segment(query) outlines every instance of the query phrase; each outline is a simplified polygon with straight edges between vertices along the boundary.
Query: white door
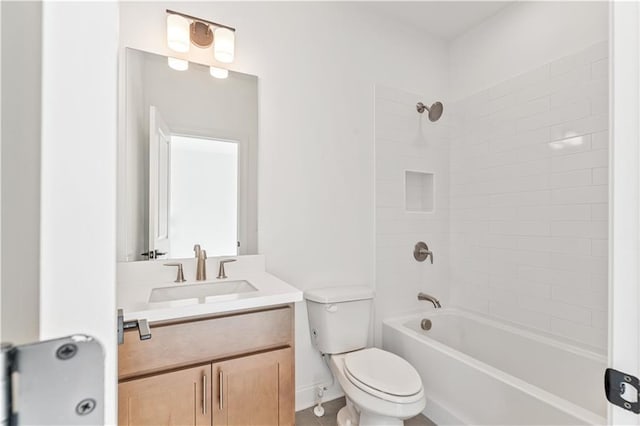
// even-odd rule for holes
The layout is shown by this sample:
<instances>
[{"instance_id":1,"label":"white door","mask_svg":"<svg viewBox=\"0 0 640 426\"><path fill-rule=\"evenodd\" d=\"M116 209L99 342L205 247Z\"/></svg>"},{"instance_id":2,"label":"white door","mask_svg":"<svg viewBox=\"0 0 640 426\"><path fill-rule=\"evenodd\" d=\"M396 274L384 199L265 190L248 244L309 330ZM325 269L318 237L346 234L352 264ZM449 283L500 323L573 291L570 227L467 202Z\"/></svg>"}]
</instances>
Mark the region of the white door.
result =
<instances>
[{"instance_id":1,"label":"white door","mask_svg":"<svg viewBox=\"0 0 640 426\"><path fill-rule=\"evenodd\" d=\"M609 261L610 269L609 318L609 367L640 378L640 317L638 312L640 305L640 265L640 150L638 146L640 141L640 5L635 2L613 2L611 8L611 25L612 91L611 113L610 196L610 240ZM640 425L640 416L609 403L608 424Z\"/></svg>"},{"instance_id":2,"label":"white door","mask_svg":"<svg viewBox=\"0 0 640 426\"><path fill-rule=\"evenodd\" d=\"M151 105L149 115L150 129L149 133L150 137L149 152L150 163L149 170L149 258L154 258L168 254L170 249L169 230L170 180L171 149L170 151L171 137L169 128L156 107Z\"/></svg>"}]
</instances>

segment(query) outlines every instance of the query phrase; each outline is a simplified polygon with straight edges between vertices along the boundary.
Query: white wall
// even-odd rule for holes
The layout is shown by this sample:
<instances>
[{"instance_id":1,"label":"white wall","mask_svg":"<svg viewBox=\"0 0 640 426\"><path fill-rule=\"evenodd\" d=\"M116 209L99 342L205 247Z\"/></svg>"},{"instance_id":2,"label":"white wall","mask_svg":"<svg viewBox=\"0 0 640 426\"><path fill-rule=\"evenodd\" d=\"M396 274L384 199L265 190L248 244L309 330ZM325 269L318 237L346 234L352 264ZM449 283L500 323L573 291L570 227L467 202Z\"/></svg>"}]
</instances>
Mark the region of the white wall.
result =
<instances>
[{"instance_id":1,"label":"white wall","mask_svg":"<svg viewBox=\"0 0 640 426\"><path fill-rule=\"evenodd\" d=\"M527 72L547 63L576 52L608 38L608 3L604 1L582 2L560 1L535 1L531 2L517 2L509 6L450 42L449 63L451 83L451 98L455 100L490 87L517 75Z\"/></svg>"},{"instance_id":2,"label":"white wall","mask_svg":"<svg viewBox=\"0 0 640 426\"><path fill-rule=\"evenodd\" d=\"M41 229L40 336L43 340L78 333L93 335L102 343L105 351L105 424L116 424L116 359L115 252L115 214L117 111L117 39L118 5L114 2L95 3L87 2L44 2L43 7L42 108Z\"/></svg>"},{"instance_id":3,"label":"white wall","mask_svg":"<svg viewBox=\"0 0 640 426\"><path fill-rule=\"evenodd\" d=\"M123 3L120 8L121 45L162 54L168 53L165 43L165 9L169 8L237 27L236 59L232 69L259 76L259 239L259 253L266 255L268 271L301 289L331 285L364 284L373 286L374 280L374 84L379 84L428 95L430 99L443 99L446 94L446 53L444 44L377 16L360 13L365 6L354 4L320 3ZM313 402L315 384L330 381L329 372L310 344L305 305L301 303L296 308L296 381L298 409Z\"/></svg>"},{"instance_id":4,"label":"white wall","mask_svg":"<svg viewBox=\"0 0 640 426\"><path fill-rule=\"evenodd\" d=\"M459 100L454 108L458 124L451 146L451 282L453 303L505 319L541 329L604 351L606 344L607 305L608 119L608 16L606 4L598 3L516 3L451 43L452 85Z\"/></svg>"},{"instance_id":5,"label":"white wall","mask_svg":"<svg viewBox=\"0 0 640 426\"><path fill-rule=\"evenodd\" d=\"M0 6L2 10L2 105L2 182L1 197L2 201L1 250L2 311L0 340L19 344L37 340L39 333L39 269L40 235L40 137L41 25L42 4L38 2L3 2Z\"/></svg>"}]
</instances>

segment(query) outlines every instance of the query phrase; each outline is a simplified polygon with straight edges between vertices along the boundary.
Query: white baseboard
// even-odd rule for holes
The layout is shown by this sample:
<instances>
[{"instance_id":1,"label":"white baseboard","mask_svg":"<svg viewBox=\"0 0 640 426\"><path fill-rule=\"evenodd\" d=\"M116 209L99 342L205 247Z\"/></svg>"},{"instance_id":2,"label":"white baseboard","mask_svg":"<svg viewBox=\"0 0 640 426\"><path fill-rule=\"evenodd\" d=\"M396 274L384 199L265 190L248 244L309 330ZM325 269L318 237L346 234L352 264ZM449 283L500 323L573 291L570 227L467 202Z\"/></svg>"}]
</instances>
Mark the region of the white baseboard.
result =
<instances>
[{"instance_id":1,"label":"white baseboard","mask_svg":"<svg viewBox=\"0 0 640 426\"><path fill-rule=\"evenodd\" d=\"M296 389L295 402L295 411L304 410L317 404L317 390L319 385L326 385L321 383ZM326 402L345 396L341 389L336 383L325 391L322 400Z\"/></svg>"}]
</instances>

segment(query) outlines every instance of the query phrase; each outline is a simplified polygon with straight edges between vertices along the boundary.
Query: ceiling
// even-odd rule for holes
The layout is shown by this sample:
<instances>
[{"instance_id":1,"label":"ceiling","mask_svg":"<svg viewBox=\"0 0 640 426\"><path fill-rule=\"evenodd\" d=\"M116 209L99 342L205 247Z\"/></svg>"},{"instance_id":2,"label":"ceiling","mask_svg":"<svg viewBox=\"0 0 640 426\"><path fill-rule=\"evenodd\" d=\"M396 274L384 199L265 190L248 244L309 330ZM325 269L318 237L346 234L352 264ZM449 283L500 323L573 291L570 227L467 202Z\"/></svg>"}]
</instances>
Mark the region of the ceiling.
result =
<instances>
[{"instance_id":1,"label":"ceiling","mask_svg":"<svg viewBox=\"0 0 640 426\"><path fill-rule=\"evenodd\" d=\"M411 26L445 40L450 40L460 35L494 14L513 3L513 1L450 1L394 1L372 2L368 3L372 11L382 14L388 18Z\"/></svg>"}]
</instances>

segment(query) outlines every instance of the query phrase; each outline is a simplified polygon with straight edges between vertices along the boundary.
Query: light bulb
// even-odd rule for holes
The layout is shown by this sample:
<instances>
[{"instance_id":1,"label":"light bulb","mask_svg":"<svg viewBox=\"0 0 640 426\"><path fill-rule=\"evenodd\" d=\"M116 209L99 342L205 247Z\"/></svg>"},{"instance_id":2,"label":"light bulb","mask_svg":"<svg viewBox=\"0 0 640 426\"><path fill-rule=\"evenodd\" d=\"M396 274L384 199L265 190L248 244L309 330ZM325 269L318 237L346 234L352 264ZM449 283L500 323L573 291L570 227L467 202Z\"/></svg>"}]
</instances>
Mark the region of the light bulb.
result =
<instances>
[{"instance_id":1,"label":"light bulb","mask_svg":"<svg viewBox=\"0 0 640 426\"><path fill-rule=\"evenodd\" d=\"M168 63L169 67L175 70L179 71L183 71L188 70L189 66L189 62L186 60L170 57L168 57Z\"/></svg>"},{"instance_id":2,"label":"light bulb","mask_svg":"<svg viewBox=\"0 0 640 426\"><path fill-rule=\"evenodd\" d=\"M210 69L210 75L216 78L221 79L226 79L228 76L228 70L226 69L211 66Z\"/></svg>"},{"instance_id":3,"label":"light bulb","mask_svg":"<svg viewBox=\"0 0 640 426\"><path fill-rule=\"evenodd\" d=\"M235 33L227 28L220 27L215 30L214 37L214 56L216 60L225 63L230 63L234 61L235 38Z\"/></svg>"},{"instance_id":4,"label":"light bulb","mask_svg":"<svg viewBox=\"0 0 640 426\"><path fill-rule=\"evenodd\" d=\"M173 14L169 14L167 17L167 43L169 48L178 52L188 52L190 45L190 25L187 19L179 15Z\"/></svg>"}]
</instances>

